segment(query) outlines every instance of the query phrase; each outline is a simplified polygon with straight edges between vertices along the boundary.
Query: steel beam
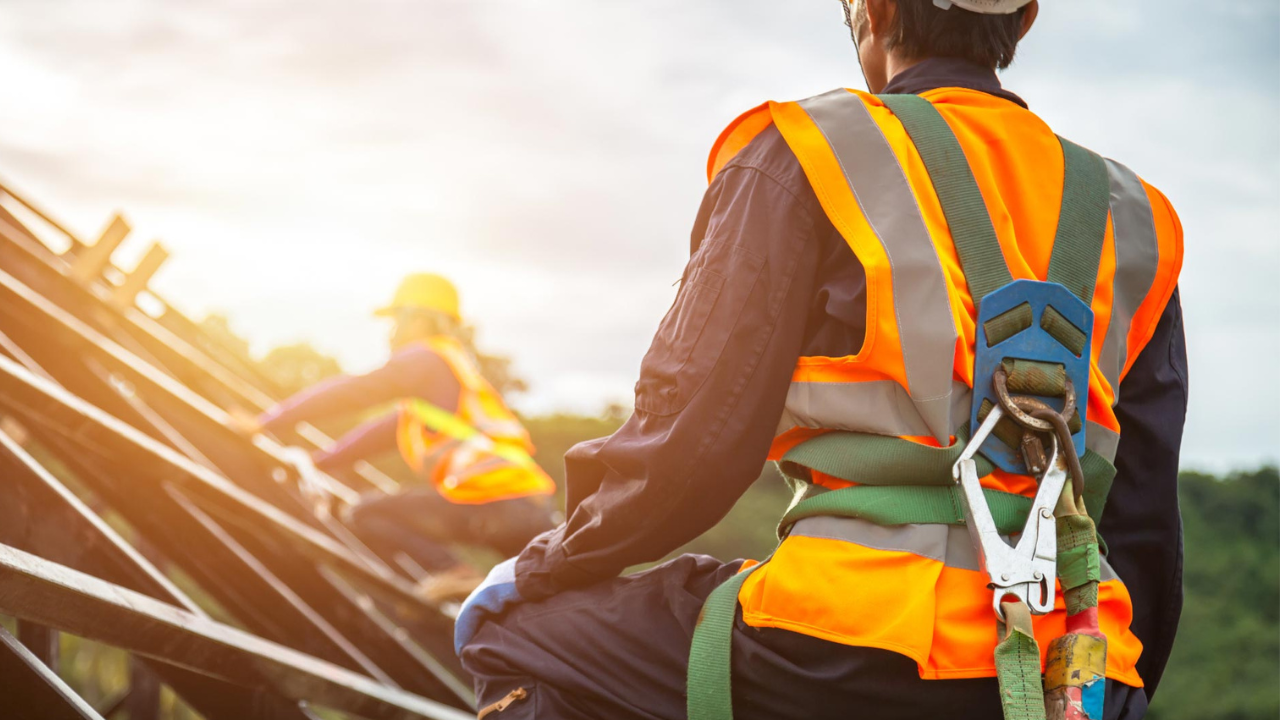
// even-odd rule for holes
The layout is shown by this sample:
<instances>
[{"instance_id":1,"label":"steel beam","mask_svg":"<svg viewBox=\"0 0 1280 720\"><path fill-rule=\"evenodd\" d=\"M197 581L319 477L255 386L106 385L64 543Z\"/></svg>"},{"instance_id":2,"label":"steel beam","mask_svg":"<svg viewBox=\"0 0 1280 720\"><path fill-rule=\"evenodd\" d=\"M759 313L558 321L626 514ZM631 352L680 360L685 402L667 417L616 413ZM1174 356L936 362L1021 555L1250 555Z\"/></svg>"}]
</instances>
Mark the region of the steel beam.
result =
<instances>
[{"instance_id":1,"label":"steel beam","mask_svg":"<svg viewBox=\"0 0 1280 720\"><path fill-rule=\"evenodd\" d=\"M199 672L229 682L250 687L273 687L279 694L300 701L306 701L377 720L469 720L472 715L403 691L394 690L350 671L137 593L7 546L0 546L0 611Z\"/></svg>"}]
</instances>

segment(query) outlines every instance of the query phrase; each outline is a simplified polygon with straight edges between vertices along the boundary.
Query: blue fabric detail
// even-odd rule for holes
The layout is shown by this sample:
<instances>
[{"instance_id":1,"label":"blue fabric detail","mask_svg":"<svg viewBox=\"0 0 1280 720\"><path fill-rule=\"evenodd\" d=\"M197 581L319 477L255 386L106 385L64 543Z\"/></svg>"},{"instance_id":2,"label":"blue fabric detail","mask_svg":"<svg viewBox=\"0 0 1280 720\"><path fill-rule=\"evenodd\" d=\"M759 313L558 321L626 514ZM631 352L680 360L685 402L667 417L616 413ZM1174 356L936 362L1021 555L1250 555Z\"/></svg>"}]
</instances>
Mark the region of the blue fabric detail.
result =
<instances>
[{"instance_id":1,"label":"blue fabric detail","mask_svg":"<svg viewBox=\"0 0 1280 720\"><path fill-rule=\"evenodd\" d=\"M1082 707L1089 720L1103 720L1106 694L1106 681L1102 678L1098 678L1082 687Z\"/></svg>"},{"instance_id":2,"label":"blue fabric detail","mask_svg":"<svg viewBox=\"0 0 1280 720\"><path fill-rule=\"evenodd\" d=\"M1081 419L1085 420L1088 397L1093 316L1091 308L1074 296L1065 286L1055 283L1026 280L1017 280L983 297L978 318L973 395L970 428L980 427L978 416L984 398L998 405L991 379L1003 359L1009 358L1062 364L1077 394L1077 406ZM1024 303L1029 304L1034 315L1030 327L988 348L984 323ZM1089 337L1082 355L1077 357L1041 327L1042 316L1049 305ZM1003 470L1025 475L1027 471L1019 448L1010 448L992 434L981 447L982 454ZM1085 453L1085 421L1079 431L1072 436L1078 455ZM1039 398L1060 411L1064 407L1062 398Z\"/></svg>"},{"instance_id":3,"label":"blue fabric detail","mask_svg":"<svg viewBox=\"0 0 1280 720\"><path fill-rule=\"evenodd\" d=\"M516 558L511 558L496 565L484 580L463 603L455 623L455 653L461 655L462 650L474 637L480 626L487 620L503 613L512 606L524 600L515 585L515 570Z\"/></svg>"}]
</instances>

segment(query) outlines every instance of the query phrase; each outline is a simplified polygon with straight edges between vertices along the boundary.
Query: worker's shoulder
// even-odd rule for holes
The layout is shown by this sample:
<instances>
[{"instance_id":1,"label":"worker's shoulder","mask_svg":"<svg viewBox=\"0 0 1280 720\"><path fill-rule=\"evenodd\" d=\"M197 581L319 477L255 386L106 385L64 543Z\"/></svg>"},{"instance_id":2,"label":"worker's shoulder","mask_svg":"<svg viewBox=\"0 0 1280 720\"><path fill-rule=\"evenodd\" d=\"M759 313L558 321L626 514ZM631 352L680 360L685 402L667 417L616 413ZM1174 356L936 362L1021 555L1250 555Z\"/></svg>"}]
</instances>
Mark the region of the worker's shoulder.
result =
<instances>
[{"instance_id":1,"label":"worker's shoulder","mask_svg":"<svg viewBox=\"0 0 1280 720\"><path fill-rule=\"evenodd\" d=\"M1180 245L1182 236L1180 220L1170 200L1161 190L1123 162L1109 157L1104 158L1110 178L1113 198L1117 196L1140 200L1150 209L1155 228L1158 234L1167 236Z\"/></svg>"},{"instance_id":2,"label":"worker's shoulder","mask_svg":"<svg viewBox=\"0 0 1280 720\"><path fill-rule=\"evenodd\" d=\"M450 364L444 356L427 342L412 342L394 352L388 360L383 369L392 373L410 376L415 376L440 370L451 370Z\"/></svg>"},{"instance_id":3,"label":"worker's shoulder","mask_svg":"<svg viewBox=\"0 0 1280 720\"><path fill-rule=\"evenodd\" d=\"M821 213L821 206L799 161L777 127L770 123L751 138L749 142L721 167L715 176L713 182L720 183L732 183L751 182L764 177L782 193L790 196L807 207L811 213Z\"/></svg>"}]
</instances>

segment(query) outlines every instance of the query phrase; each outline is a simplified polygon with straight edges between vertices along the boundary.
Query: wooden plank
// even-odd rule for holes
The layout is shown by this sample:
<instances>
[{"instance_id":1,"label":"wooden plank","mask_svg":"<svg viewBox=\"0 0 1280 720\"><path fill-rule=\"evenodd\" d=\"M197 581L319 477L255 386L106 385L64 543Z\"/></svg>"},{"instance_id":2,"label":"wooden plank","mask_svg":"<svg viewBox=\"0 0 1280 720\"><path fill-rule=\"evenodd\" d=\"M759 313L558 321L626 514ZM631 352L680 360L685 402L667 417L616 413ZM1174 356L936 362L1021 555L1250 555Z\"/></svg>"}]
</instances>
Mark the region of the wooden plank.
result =
<instances>
[{"instance_id":1,"label":"wooden plank","mask_svg":"<svg viewBox=\"0 0 1280 720\"><path fill-rule=\"evenodd\" d=\"M292 552L303 553L290 559L293 564L304 557L308 562L329 564L345 571L365 588L394 603L398 613L408 612L411 607L429 608L415 592L412 585L396 576L384 575L322 533L252 496L222 477L132 427L39 378L7 358L0 358L0 402L22 418L38 407L40 415L62 429L58 434L73 437L76 447L95 447L113 459L111 466L131 469L133 486L144 479L177 479L190 496L217 513L218 522L230 524L247 536L261 536L273 545L284 541ZM419 675L399 678L414 681L415 690L441 698L457 698L461 705L475 702L469 693L459 694L452 673L441 672L441 664L423 664L415 655L388 643L381 644L379 655L396 658L394 670L415 666ZM162 494L151 482L142 496L133 491L135 502L146 505ZM175 518L173 512L152 513L151 517ZM219 548L203 544L201 552L214 554ZM433 691L422 684L434 678L439 683ZM76 460L63 451L64 462ZM349 625L353 616L347 612L344 622ZM277 564L277 570L287 570L288 564ZM419 616L439 616L434 610ZM189 561L183 565L193 572ZM408 597L414 605L403 602ZM412 614L402 617L412 621ZM367 630L377 632L371 625Z\"/></svg>"},{"instance_id":2,"label":"wooden plank","mask_svg":"<svg viewBox=\"0 0 1280 720\"><path fill-rule=\"evenodd\" d=\"M18 639L45 665L56 672L58 664L59 652L59 635L57 631L41 625L24 621L18 621Z\"/></svg>"},{"instance_id":3,"label":"wooden plank","mask_svg":"<svg viewBox=\"0 0 1280 720\"><path fill-rule=\"evenodd\" d=\"M102 272L110 263L111 256L132 229L121 215L117 214L112 219L94 245L88 246L78 252L71 264L71 277L81 284L87 285L100 276Z\"/></svg>"},{"instance_id":4,"label":"wooden plank","mask_svg":"<svg viewBox=\"0 0 1280 720\"><path fill-rule=\"evenodd\" d=\"M111 302L121 308L132 306L138 294L145 289L154 275L169 257L168 251L158 242L154 242L148 249L133 271L126 276L124 281L112 291Z\"/></svg>"},{"instance_id":5,"label":"wooden plank","mask_svg":"<svg viewBox=\"0 0 1280 720\"><path fill-rule=\"evenodd\" d=\"M178 606L196 615L204 616L204 611L78 498L41 466L12 438L0 430L0 469L6 481L6 502L0 509L0 541L10 545L20 540L32 550L46 554L66 554L66 541L50 546L49 537L70 538L76 541L78 562L93 567L96 575ZM190 704L207 717L249 717L276 720L313 720L313 716L294 703L257 689L238 687L173 666L159 664L154 671ZM54 533L31 535L31 527L52 529ZM17 518L5 514L6 510L17 512ZM25 515L31 515L30 522L24 522Z\"/></svg>"},{"instance_id":6,"label":"wooden plank","mask_svg":"<svg viewBox=\"0 0 1280 720\"><path fill-rule=\"evenodd\" d=\"M39 718L43 720L104 720L99 714L64 682L33 653L6 630L0 626L0 716L12 718Z\"/></svg>"},{"instance_id":7,"label":"wooden plank","mask_svg":"<svg viewBox=\"0 0 1280 720\"><path fill-rule=\"evenodd\" d=\"M307 701L376 720L471 720L472 715L403 691L394 690L358 674L121 587L0 544L0 611L227 681L251 687L270 686L279 694L299 701Z\"/></svg>"},{"instance_id":8,"label":"wooden plank","mask_svg":"<svg viewBox=\"0 0 1280 720\"><path fill-rule=\"evenodd\" d=\"M217 406L193 392L175 379L158 371L146 362L40 295L7 273L0 271L0 296L25 304L32 311L65 330L66 341L78 344L87 352L100 356L100 360L112 370L121 371L132 382L164 395L189 408L189 412L202 416L206 432L233 436L235 432L229 428L229 415ZM283 464L282 447L264 436L257 436L251 446L245 444L245 450L256 452L260 460ZM345 502L352 503L358 499L358 493L332 479L327 487Z\"/></svg>"},{"instance_id":9,"label":"wooden plank","mask_svg":"<svg viewBox=\"0 0 1280 720\"><path fill-rule=\"evenodd\" d=\"M430 612L436 611L416 593L412 584L383 567L371 565L329 537L241 488L222 476L198 464L133 427L105 413L28 370L9 358L0 356L0 386L5 389L0 403L23 402L26 409L39 408L51 416L60 416L76 426L82 439L100 438L99 444L104 447L118 447L135 457L144 458L150 467L159 466L172 473L200 497L224 505L231 504L243 522L275 535L281 533L297 543L298 549L314 560L332 563L367 583L371 589L391 595L394 599Z\"/></svg>"}]
</instances>

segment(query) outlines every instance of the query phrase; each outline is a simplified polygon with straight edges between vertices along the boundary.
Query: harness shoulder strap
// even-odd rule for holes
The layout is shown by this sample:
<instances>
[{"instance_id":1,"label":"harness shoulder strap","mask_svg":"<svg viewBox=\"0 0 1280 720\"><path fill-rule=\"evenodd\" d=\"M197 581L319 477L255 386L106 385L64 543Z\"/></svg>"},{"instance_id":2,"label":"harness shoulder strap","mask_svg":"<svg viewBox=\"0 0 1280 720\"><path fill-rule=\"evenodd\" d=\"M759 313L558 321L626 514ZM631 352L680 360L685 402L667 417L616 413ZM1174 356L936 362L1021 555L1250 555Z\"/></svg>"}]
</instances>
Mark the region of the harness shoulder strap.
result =
<instances>
[{"instance_id":1,"label":"harness shoulder strap","mask_svg":"<svg viewBox=\"0 0 1280 720\"><path fill-rule=\"evenodd\" d=\"M1012 281L980 190L957 139L935 107L928 101L916 95L883 95L878 97L900 120L924 162L948 223L970 289L976 304L988 294ZM1064 187L1060 215L1047 280L1064 285L1086 304L1090 305L1096 281L1109 210L1109 180L1105 163L1099 155L1059 136L1064 156Z\"/></svg>"},{"instance_id":2,"label":"harness shoulder strap","mask_svg":"<svg viewBox=\"0 0 1280 720\"><path fill-rule=\"evenodd\" d=\"M882 95L878 98L897 116L920 154L941 204L975 304L992 291L1011 283L1013 279L1006 263L980 189L956 137L932 103L916 95Z\"/></svg>"},{"instance_id":3,"label":"harness shoulder strap","mask_svg":"<svg viewBox=\"0 0 1280 720\"><path fill-rule=\"evenodd\" d=\"M1109 211L1110 196L1108 172L1104 160L1096 154L1059 136L1063 151L1065 169L1063 196L1058 225L1048 271L1047 281L1062 284L1087 305L1091 305L1099 267Z\"/></svg>"}]
</instances>

